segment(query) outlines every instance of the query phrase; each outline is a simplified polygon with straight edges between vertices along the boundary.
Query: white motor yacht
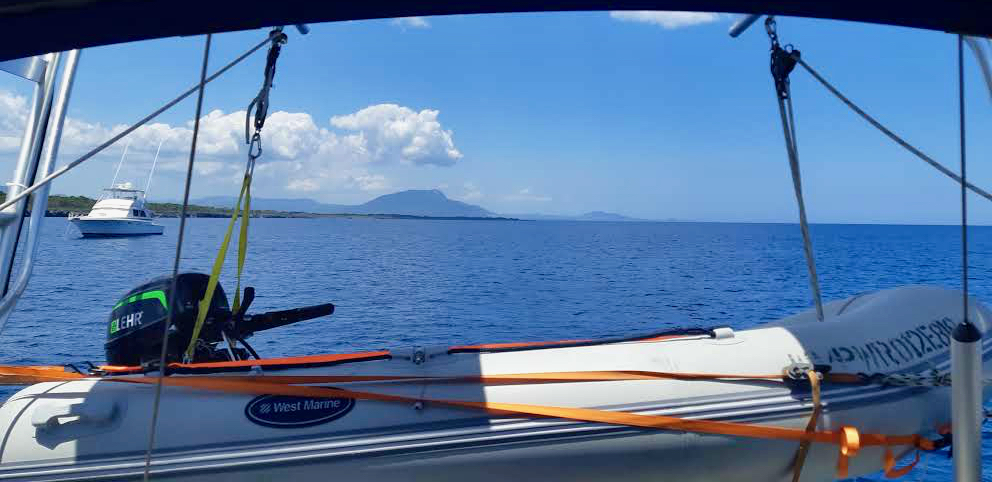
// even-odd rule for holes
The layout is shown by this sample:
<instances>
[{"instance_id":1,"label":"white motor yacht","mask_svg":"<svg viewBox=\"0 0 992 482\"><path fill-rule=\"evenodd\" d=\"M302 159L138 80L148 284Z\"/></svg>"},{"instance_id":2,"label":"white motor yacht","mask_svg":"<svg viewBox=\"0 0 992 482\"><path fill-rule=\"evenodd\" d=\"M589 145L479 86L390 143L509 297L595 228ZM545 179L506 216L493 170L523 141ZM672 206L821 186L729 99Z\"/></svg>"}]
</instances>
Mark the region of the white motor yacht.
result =
<instances>
[{"instance_id":1,"label":"white motor yacht","mask_svg":"<svg viewBox=\"0 0 992 482\"><path fill-rule=\"evenodd\" d=\"M78 228L79 232L85 237L96 237L125 236L163 234L164 227L153 220L154 213L146 207L144 190L132 189L129 183L124 183L104 190L105 194L86 215L70 216L69 221Z\"/></svg>"}]
</instances>

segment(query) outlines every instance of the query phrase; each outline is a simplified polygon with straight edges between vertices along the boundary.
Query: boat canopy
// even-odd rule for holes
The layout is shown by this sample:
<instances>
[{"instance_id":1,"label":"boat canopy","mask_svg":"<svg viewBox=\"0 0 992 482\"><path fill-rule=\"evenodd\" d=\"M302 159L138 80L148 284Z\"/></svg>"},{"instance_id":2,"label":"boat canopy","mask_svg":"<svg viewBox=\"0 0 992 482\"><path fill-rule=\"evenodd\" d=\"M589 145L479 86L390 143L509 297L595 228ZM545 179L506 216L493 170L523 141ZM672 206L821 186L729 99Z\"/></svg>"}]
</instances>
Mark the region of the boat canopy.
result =
<instances>
[{"instance_id":1,"label":"boat canopy","mask_svg":"<svg viewBox=\"0 0 992 482\"><path fill-rule=\"evenodd\" d=\"M127 199L136 200L144 197L144 191L142 190L130 188L130 187L115 186L110 188L104 188L105 195L103 197L106 199Z\"/></svg>"},{"instance_id":2,"label":"boat canopy","mask_svg":"<svg viewBox=\"0 0 992 482\"><path fill-rule=\"evenodd\" d=\"M282 0L278 2L250 0L153 0L131 1L109 0L0 0L0 20L9 39L17 39L0 45L0 61L50 52L149 39L252 29L279 25L414 16L493 13L605 10L666 10L769 14L878 23L982 36L992 36L992 2L968 0L946 0L939 2L895 2L880 0L797 1L791 0L476 0L469 2L450 0L426 0L418 2L390 0L368 0L361 2L324 2L309 0Z\"/></svg>"},{"instance_id":3,"label":"boat canopy","mask_svg":"<svg viewBox=\"0 0 992 482\"><path fill-rule=\"evenodd\" d=\"M116 187L112 188L105 188L104 191L118 192L137 193L141 193L145 192L142 190L127 188L121 188Z\"/></svg>"}]
</instances>

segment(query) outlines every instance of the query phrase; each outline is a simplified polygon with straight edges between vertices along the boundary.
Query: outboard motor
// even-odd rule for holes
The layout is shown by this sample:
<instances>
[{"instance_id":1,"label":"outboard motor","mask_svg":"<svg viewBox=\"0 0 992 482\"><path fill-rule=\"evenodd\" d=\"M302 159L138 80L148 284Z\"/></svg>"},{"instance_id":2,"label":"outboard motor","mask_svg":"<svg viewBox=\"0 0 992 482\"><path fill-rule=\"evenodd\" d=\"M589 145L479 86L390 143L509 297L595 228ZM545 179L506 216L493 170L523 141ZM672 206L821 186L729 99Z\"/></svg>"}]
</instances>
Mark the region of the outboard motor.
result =
<instances>
[{"instance_id":1,"label":"outboard motor","mask_svg":"<svg viewBox=\"0 0 992 482\"><path fill-rule=\"evenodd\" d=\"M110 315L105 349L108 364L120 366L156 365L160 359L164 326L169 320L169 305L172 277L167 275L150 280L126 293L113 308ZM217 284L193 354L193 363L247 359L249 352L258 359L257 354L244 340L256 332L331 314L335 309L331 303L308 307L250 315L245 313L254 298L254 288L245 288L242 304L237 313L232 312L223 288ZM199 308L199 303L205 294L209 278L207 274L190 272L178 274L166 355L166 363L181 362L192 335ZM238 341L244 348L237 347Z\"/></svg>"}]
</instances>

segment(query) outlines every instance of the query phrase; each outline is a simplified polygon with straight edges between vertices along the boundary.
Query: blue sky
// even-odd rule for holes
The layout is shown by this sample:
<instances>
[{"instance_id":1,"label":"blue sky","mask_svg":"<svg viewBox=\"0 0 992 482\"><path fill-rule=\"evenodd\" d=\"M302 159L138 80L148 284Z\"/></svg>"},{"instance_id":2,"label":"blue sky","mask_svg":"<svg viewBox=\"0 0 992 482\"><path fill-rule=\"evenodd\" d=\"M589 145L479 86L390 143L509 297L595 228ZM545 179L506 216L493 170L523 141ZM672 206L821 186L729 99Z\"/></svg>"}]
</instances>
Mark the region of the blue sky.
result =
<instances>
[{"instance_id":1,"label":"blue sky","mask_svg":"<svg viewBox=\"0 0 992 482\"><path fill-rule=\"evenodd\" d=\"M307 37L289 31L271 99L273 115L265 129L266 149L254 191L260 197L307 197L327 202L356 203L405 188L440 188L450 196L502 213L578 213L601 209L644 218L719 221L794 221L796 212L768 66L768 41L760 25L737 39L728 38L729 15L612 15L608 12L460 16L318 24ZM805 59L869 112L936 159L957 171L956 37L942 33L841 22L779 18L780 38L801 50ZM793 85L808 212L811 222L956 223L959 217L957 186L879 134L802 72L794 73ZM194 36L88 49L83 54L71 105L63 163L196 82L204 39ZM206 88L204 138L193 195L236 194L244 158L238 139L245 108L260 86L263 57L261 52ZM142 185L159 139L166 142L150 194L153 199L179 199L194 103L190 99L157 120L163 124L135 135L121 177ZM972 58L968 58L970 180L992 188L990 102ZM120 144L55 183L55 193L94 195L109 182L124 145ZM5 74L0 80L2 168L9 168L27 84ZM263 30L216 35L210 63L216 68L266 35ZM972 222L992 224L992 206L973 196Z\"/></svg>"}]
</instances>

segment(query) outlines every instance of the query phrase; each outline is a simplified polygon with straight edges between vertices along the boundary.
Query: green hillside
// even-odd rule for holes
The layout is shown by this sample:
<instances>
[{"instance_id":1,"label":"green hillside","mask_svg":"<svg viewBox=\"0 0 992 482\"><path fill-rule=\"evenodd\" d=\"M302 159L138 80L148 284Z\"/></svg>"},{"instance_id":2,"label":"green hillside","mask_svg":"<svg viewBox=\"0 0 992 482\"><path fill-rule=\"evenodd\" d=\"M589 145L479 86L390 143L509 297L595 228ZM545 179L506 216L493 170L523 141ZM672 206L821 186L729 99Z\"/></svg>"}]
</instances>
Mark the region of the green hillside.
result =
<instances>
[{"instance_id":1,"label":"green hillside","mask_svg":"<svg viewBox=\"0 0 992 482\"><path fill-rule=\"evenodd\" d=\"M250 216L255 217L286 218L364 218L387 219L424 219L447 220L518 220L513 218L491 217L435 216L427 216L388 214L321 214L267 210L251 210ZM83 196L50 195L46 215L52 217L65 217L73 213L88 213L97 200ZM207 206L189 205L187 211L191 217L231 217L232 209L219 208ZM181 205L177 203L148 203L148 207L159 217L178 217L181 210ZM4 202L7 194L0 192L0 203Z\"/></svg>"},{"instance_id":2,"label":"green hillside","mask_svg":"<svg viewBox=\"0 0 992 482\"><path fill-rule=\"evenodd\" d=\"M83 196L50 195L47 216L66 216L71 213L88 213L97 200ZM227 209L205 206L190 205L187 212L198 217L225 217L231 215L231 209ZM182 205L175 203L148 203L148 207L158 215L164 217L178 217ZM273 211L258 211L252 210L252 216L281 217L289 217L298 213L284 213ZM0 203L6 199L6 193L0 193Z\"/></svg>"}]
</instances>

